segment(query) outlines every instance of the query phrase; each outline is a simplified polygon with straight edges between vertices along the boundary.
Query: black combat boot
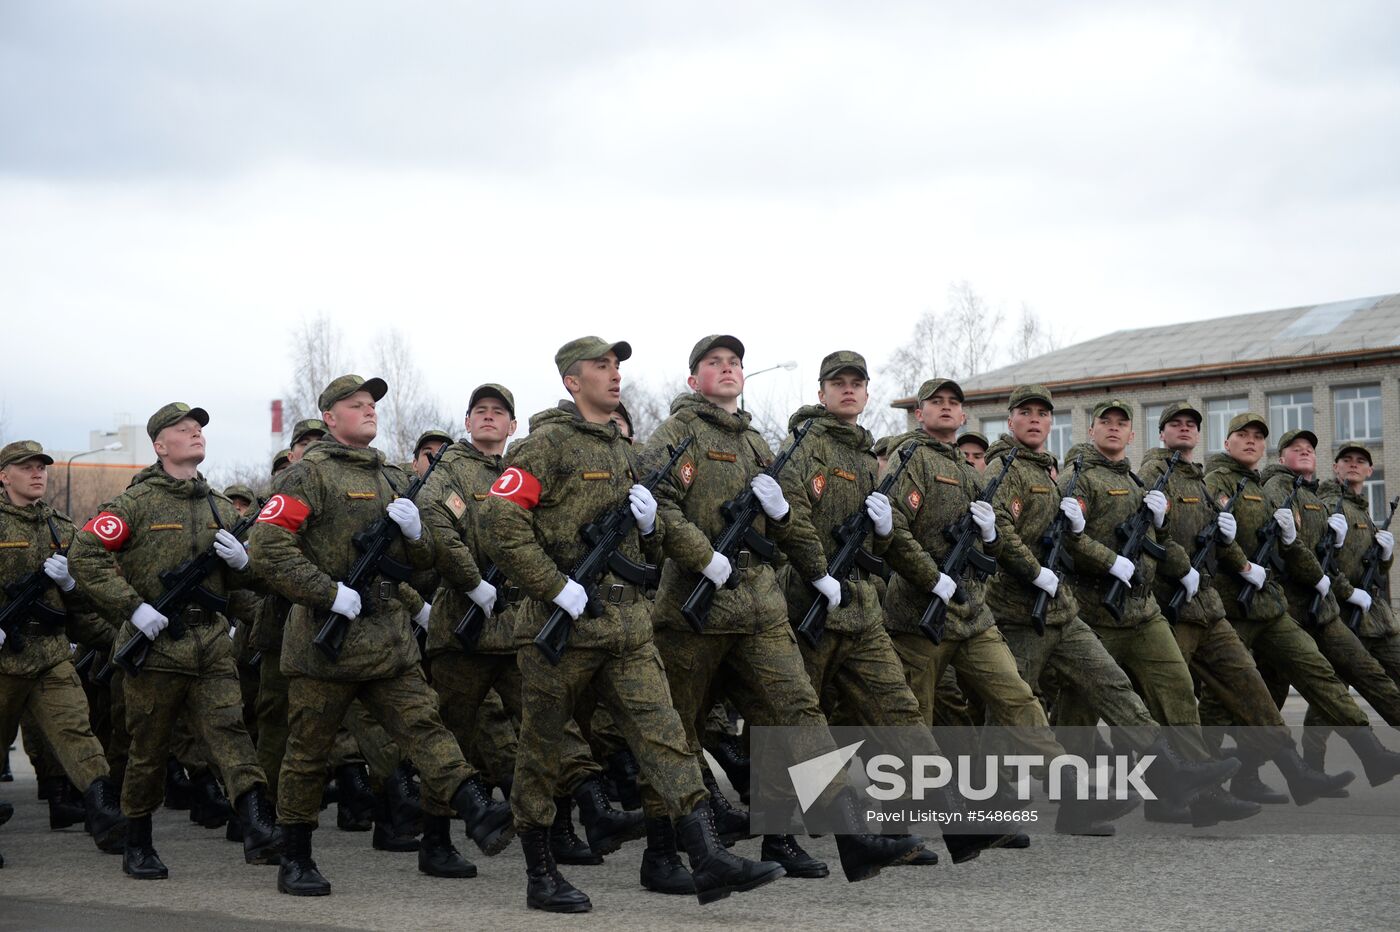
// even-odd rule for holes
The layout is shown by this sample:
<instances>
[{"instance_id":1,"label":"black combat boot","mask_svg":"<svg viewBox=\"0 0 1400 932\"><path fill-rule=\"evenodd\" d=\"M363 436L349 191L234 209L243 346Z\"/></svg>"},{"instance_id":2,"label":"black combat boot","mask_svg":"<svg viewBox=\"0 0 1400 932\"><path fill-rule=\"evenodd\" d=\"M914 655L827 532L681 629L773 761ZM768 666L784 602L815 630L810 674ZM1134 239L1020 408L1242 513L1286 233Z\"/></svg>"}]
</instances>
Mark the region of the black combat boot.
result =
<instances>
[{"instance_id":1,"label":"black combat boot","mask_svg":"<svg viewBox=\"0 0 1400 932\"><path fill-rule=\"evenodd\" d=\"M624 810L639 810L643 807L638 780L640 768L630 749L624 748L608 757L608 774L612 781L617 793L615 797Z\"/></svg>"},{"instance_id":2,"label":"black combat boot","mask_svg":"<svg viewBox=\"0 0 1400 932\"><path fill-rule=\"evenodd\" d=\"M643 837L646 832L643 813L639 811L620 811L612 808L597 779L589 778L580 783L573 793L573 800L578 803L580 823L584 826L589 847L595 854L604 855L617 851L625 842Z\"/></svg>"},{"instance_id":3,"label":"black combat boot","mask_svg":"<svg viewBox=\"0 0 1400 932\"><path fill-rule=\"evenodd\" d=\"M462 783L452 797L451 804L453 811L464 821L469 835L483 853L492 856L499 853L507 847L514 836L513 817L508 803L496 801L490 796L480 776L474 775Z\"/></svg>"},{"instance_id":4,"label":"black combat boot","mask_svg":"<svg viewBox=\"0 0 1400 932\"><path fill-rule=\"evenodd\" d=\"M386 785L389 803L393 811L392 816L396 826L407 834L418 835L423 831L423 813L421 801L421 790L412 767L408 762L403 762L396 767Z\"/></svg>"},{"instance_id":5,"label":"black combat boot","mask_svg":"<svg viewBox=\"0 0 1400 932\"><path fill-rule=\"evenodd\" d=\"M1361 760L1365 774L1371 786L1378 786L1388 782L1400 773L1400 755L1387 749L1380 743L1371 727L1347 727L1339 730Z\"/></svg>"},{"instance_id":6,"label":"black combat boot","mask_svg":"<svg viewBox=\"0 0 1400 932\"><path fill-rule=\"evenodd\" d=\"M733 846L737 841L755 837L750 828L750 820L748 811L735 808L724 795L711 771L706 767L702 767L702 775L706 787L710 794L709 804L714 814L714 822L720 838L726 847Z\"/></svg>"},{"instance_id":7,"label":"black combat boot","mask_svg":"<svg viewBox=\"0 0 1400 932\"><path fill-rule=\"evenodd\" d=\"M1283 774L1295 804L1301 806L1309 804L1318 798L1346 798L1349 794L1345 788L1354 780L1355 774L1348 770L1332 775L1321 770L1322 760L1318 760L1316 767L1312 766L1291 745L1272 759Z\"/></svg>"},{"instance_id":8,"label":"black combat boot","mask_svg":"<svg viewBox=\"0 0 1400 932\"><path fill-rule=\"evenodd\" d=\"M1133 811L1143 801L1137 794L1129 791L1126 799L1095 799L1090 791L1090 798L1080 800L1077 788L1077 775L1068 769L1059 769L1055 778L1058 782L1058 807L1055 826L1056 833L1093 837L1110 837L1116 833L1114 821ZM1018 808L1020 803L1008 804L1005 808Z\"/></svg>"},{"instance_id":9,"label":"black combat boot","mask_svg":"<svg viewBox=\"0 0 1400 932\"><path fill-rule=\"evenodd\" d=\"M864 819L859 811L855 793L851 787L845 785L837 794L832 804L831 814L839 828L836 837L841 866L848 881L857 882L877 876L883 868L906 864L912 861L922 849L922 841L912 836L886 836L870 833Z\"/></svg>"},{"instance_id":10,"label":"black combat boot","mask_svg":"<svg viewBox=\"0 0 1400 932\"><path fill-rule=\"evenodd\" d=\"M681 818L675 825L680 845L686 850L699 903L705 904L728 897L732 893L749 891L784 876L783 866L771 861L753 861L731 854L719 839L711 807L703 800L693 812Z\"/></svg>"},{"instance_id":11,"label":"black combat boot","mask_svg":"<svg viewBox=\"0 0 1400 932\"><path fill-rule=\"evenodd\" d=\"M455 847L450 837L451 819L447 816L439 816L424 813L424 831L418 855L418 865L420 871L431 876L447 878L469 878L477 876L477 868L463 857Z\"/></svg>"},{"instance_id":12,"label":"black combat boot","mask_svg":"<svg viewBox=\"0 0 1400 932\"><path fill-rule=\"evenodd\" d=\"M331 894L331 885L319 871L312 857L311 834L315 827L305 822L279 825L283 840L283 851L279 866L277 886L280 893L297 896L324 896Z\"/></svg>"},{"instance_id":13,"label":"black combat boot","mask_svg":"<svg viewBox=\"0 0 1400 932\"><path fill-rule=\"evenodd\" d=\"M913 835L890 835L895 838L910 838L922 847L914 857L905 863L908 866L936 866L939 862L939 856L922 837Z\"/></svg>"},{"instance_id":14,"label":"black combat boot","mask_svg":"<svg viewBox=\"0 0 1400 932\"><path fill-rule=\"evenodd\" d=\"M549 834L551 853L556 864L585 865L603 864L603 857L593 851L588 844L577 836L571 816L573 804L572 796L555 797L556 815Z\"/></svg>"},{"instance_id":15,"label":"black combat boot","mask_svg":"<svg viewBox=\"0 0 1400 932\"><path fill-rule=\"evenodd\" d=\"M640 880L643 887L654 892L671 895L694 894L696 890L690 873L684 866L678 854L675 830L669 817L646 818L647 846L643 855L640 872Z\"/></svg>"},{"instance_id":16,"label":"black combat boot","mask_svg":"<svg viewBox=\"0 0 1400 932\"><path fill-rule=\"evenodd\" d=\"M1217 787L1202 791L1189 805L1193 825L1197 827L1207 827L1223 821L1239 821L1259 814L1262 809L1261 803L1237 798L1223 788Z\"/></svg>"},{"instance_id":17,"label":"black combat boot","mask_svg":"<svg viewBox=\"0 0 1400 932\"><path fill-rule=\"evenodd\" d=\"M1143 808L1144 819L1149 822L1165 824L1192 824L1193 820L1191 808L1188 804L1160 799L1145 800Z\"/></svg>"},{"instance_id":18,"label":"black combat boot","mask_svg":"<svg viewBox=\"0 0 1400 932\"><path fill-rule=\"evenodd\" d=\"M1236 798L1264 805L1280 805L1289 803L1289 796L1272 788L1262 780L1259 774L1261 763L1256 755L1242 751L1235 755L1241 759L1241 766L1230 782L1230 793Z\"/></svg>"},{"instance_id":19,"label":"black combat boot","mask_svg":"<svg viewBox=\"0 0 1400 932\"><path fill-rule=\"evenodd\" d=\"M13 815L13 805L4 801L0 801L0 826L8 822ZM4 864L3 856L0 856L0 868L3 868Z\"/></svg>"},{"instance_id":20,"label":"black combat boot","mask_svg":"<svg viewBox=\"0 0 1400 932\"><path fill-rule=\"evenodd\" d=\"M735 735L726 735L707 749L715 758L725 773L740 799L745 804L749 803L751 772L751 760L743 751L739 737Z\"/></svg>"},{"instance_id":21,"label":"black combat boot","mask_svg":"<svg viewBox=\"0 0 1400 932\"><path fill-rule=\"evenodd\" d=\"M192 794L188 820L208 829L222 828L233 814L233 809L214 775L207 769L191 777Z\"/></svg>"},{"instance_id":22,"label":"black combat boot","mask_svg":"<svg viewBox=\"0 0 1400 932\"><path fill-rule=\"evenodd\" d=\"M164 806L173 810L188 810L192 807L193 791L189 778L183 767L175 757L168 757L166 764L166 784Z\"/></svg>"},{"instance_id":23,"label":"black combat boot","mask_svg":"<svg viewBox=\"0 0 1400 932\"><path fill-rule=\"evenodd\" d=\"M336 771L337 799L337 827L344 831L358 832L369 831L373 824L376 797L370 784L365 764L342 764Z\"/></svg>"},{"instance_id":24,"label":"black combat boot","mask_svg":"<svg viewBox=\"0 0 1400 932\"><path fill-rule=\"evenodd\" d=\"M765 835L761 844L760 857L762 861L774 862L782 866L787 876L798 878L823 878L829 876L829 868L827 864L813 857L800 846L793 835Z\"/></svg>"},{"instance_id":25,"label":"black combat boot","mask_svg":"<svg viewBox=\"0 0 1400 932\"><path fill-rule=\"evenodd\" d=\"M390 804L388 790L377 798L374 813L372 847L376 850L396 852L411 852L419 850L420 844L411 824L401 825L394 819L394 813L403 811L402 805L396 808Z\"/></svg>"},{"instance_id":26,"label":"black combat boot","mask_svg":"<svg viewBox=\"0 0 1400 932\"><path fill-rule=\"evenodd\" d=\"M1219 786L1237 772L1241 763L1234 758L1188 761L1181 757L1167 742L1165 738L1160 737L1144 752L1144 756L1152 755L1157 758L1144 774L1144 781L1159 799L1173 805L1184 805L1204 790Z\"/></svg>"},{"instance_id":27,"label":"black combat boot","mask_svg":"<svg viewBox=\"0 0 1400 932\"><path fill-rule=\"evenodd\" d=\"M280 862L282 841L276 824L274 807L267 798L264 785L258 784L238 797L236 804L237 813L235 818L241 827L245 861L249 864L276 864Z\"/></svg>"},{"instance_id":28,"label":"black combat boot","mask_svg":"<svg viewBox=\"0 0 1400 932\"><path fill-rule=\"evenodd\" d=\"M10 763L10 749L0 752L0 782L13 782L14 778Z\"/></svg>"},{"instance_id":29,"label":"black combat boot","mask_svg":"<svg viewBox=\"0 0 1400 932\"><path fill-rule=\"evenodd\" d=\"M591 911L591 903L588 897L561 876L551 856L547 829L535 828L521 833L520 838L527 866L527 904L529 908L552 912L571 913Z\"/></svg>"},{"instance_id":30,"label":"black combat boot","mask_svg":"<svg viewBox=\"0 0 1400 932\"><path fill-rule=\"evenodd\" d=\"M135 879L168 879L168 870L159 857L153 846L152 839L152 820L150 814L142 817L132 818L128 821L126 842L123 860L123 871Z\"/></svg>"},{"instance_id":31,"label":"black combat boot","mask_svg":"<svg viewBox=\"0 0 1400 932\"><path fill-rule=\"evenodd\" d=\"M99 849L106 853L123 853L127 831L127 819L121 814L119 798L115 786L109 777L97 777L85 791L85 827Z\"/></svg>"},{"instance_id":32,"label":"black combat boot","mask_svg":"<svg viewBox=\"0 0 1400 932\"><path fill-rule=\"evenodd\" d=\"M71 786L66 777L44 777L45 793L48 802L50 827L53 831L85 822L86 812L82 799Z\"/></svg>"}]
</instances>

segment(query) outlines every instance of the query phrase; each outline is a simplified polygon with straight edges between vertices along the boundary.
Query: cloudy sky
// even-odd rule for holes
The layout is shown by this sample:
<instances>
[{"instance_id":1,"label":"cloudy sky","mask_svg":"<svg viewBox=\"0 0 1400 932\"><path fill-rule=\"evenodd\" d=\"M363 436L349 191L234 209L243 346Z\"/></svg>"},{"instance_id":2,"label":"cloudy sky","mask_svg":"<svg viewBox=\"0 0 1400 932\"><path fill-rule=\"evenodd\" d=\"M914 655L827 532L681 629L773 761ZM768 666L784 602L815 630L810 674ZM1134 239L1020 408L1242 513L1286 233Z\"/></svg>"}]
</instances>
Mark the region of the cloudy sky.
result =
<instances>
[{"instance_id":1,"label":"cloudy sky","mask_svg":"<svg viewBox=\"0 0 1400 932\"><path fill-rule=\"evenodd\" d=\"M767 374L753 389L805 395L825 351L856 347L878 364L958 279L1011 310L1025 302L1076 339L1130 327L1399 291L1400 8L1384 2L1101 3L757 2L232 3L8 1L0 8L0 300L7 340L0 386L5 434L73 450L125 412L138 421L172 398L209 407L211 459L261 460L267 449L267 405L289 381L288 333L299 319L325 312L341 323L354 356L369 360L375 335L394 325L408 332L432 390L453 410L479 381L512 385L523 413L550 405L559 393L550 358L561 341L589 331L633 341L637 354L624 373L672 379L698 335L727 330L746 339L750 370L796 358L800 370Z\"/></svg>"}]
</instances>

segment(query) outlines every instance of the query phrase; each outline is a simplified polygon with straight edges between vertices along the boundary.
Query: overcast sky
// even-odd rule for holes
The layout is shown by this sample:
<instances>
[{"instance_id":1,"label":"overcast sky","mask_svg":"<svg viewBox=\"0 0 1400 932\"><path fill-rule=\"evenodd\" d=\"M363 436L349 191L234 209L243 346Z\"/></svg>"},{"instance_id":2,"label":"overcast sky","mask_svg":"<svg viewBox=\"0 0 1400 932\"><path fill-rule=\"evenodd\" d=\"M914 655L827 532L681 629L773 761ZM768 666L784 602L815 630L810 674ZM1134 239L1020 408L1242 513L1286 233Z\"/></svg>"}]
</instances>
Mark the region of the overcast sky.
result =
<instances>
[{"instance_id":1,"label":"overcast sky","mask_svg":"<svg viewBox=\"0 0 1400 932\"><path fill-rule=\"evenodd\" d=\"M835 348L860 349L876 366L958 279L1012 311L1023 301L1079 339L1123 328L1399 291L1400 7L1390 2L1122 3L781 2L227 3L6 1L0 4L0 292L6 342L0 379L5 434L72 450L125 411L138 423L170 399L208 407L211 460L260 461L268 449L267 403L288 383L287 333L302 316L332 314L361 360L387 325L409 332L433 391L455 411L475 383L501 380L515 389L522 416L559 397L551 355L564 340L592 331L636 346L623 376L678 377L699 334L734 331L748 343L751 371L792 357L802 368L763 376L753 389L811 395L820 356Z\"/></svg>"}]
</instances>

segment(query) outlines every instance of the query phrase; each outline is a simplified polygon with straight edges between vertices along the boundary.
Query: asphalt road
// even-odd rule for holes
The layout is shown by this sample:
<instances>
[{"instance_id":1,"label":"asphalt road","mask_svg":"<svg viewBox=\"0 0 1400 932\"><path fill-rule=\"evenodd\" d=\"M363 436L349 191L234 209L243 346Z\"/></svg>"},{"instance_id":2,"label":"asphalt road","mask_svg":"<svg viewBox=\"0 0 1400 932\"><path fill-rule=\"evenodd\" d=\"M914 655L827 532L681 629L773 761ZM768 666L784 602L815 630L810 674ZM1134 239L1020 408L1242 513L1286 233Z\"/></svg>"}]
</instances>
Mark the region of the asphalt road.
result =
<instances>
[{"instance_id":1,"label":"asphalt road","mask_svg":"<svg viewBox=\"0 0 1400 932\"><path fill-rule=\"evenodd\" d=\"M335 888L331 897L298 899L275 892L276 867L243 865L240 847L186 821L185 813L164 811L157 815L154 840L172 875L164 882L139 882L122 875L119 857L100 854L80 830L48 831L46 806L35 799L34 777L22 752L14 754L17 782L0 785L0 797L15 803L16 815L0 832L6 866L0 873L0 930L66 929L145 930L161 925L184 929L342 928L347 929L505 929L564 925L609 929L776 927L818 929L955 927L964 929L1079 927L1371 928L1400 926L1400 780L1367 794L1365 804L1326 799L1304 809L1286 807L1297 825L1315 833L1343 825L1354 834L1261 834L1242 837L1211 829L1153 829L1127 824L1117 838L1099 839L1036 835L1029 851L991 851L968 865L889 869L872 881L850 885L840 878L833 838L806 841L809 850L832 864L834 877L823 880L787 880L702 908L693 899L657 896L640 889L637 878L642 843L630 844L600 867L567 867L564 874L593 898L594 911L584 916L560 917L525 910L523 858L517 845L493 859L478 855L456 827L459 848L481 869L475 880L439 880L418 873L415 855L375 852L368 834L341 833L331 825L315 834L318 863ZM741 843L738 850L756 856L758 840ZM1394 748L1400 741L1389 729L1383 739ZM1299 718L1295 699L1288 718Z\"/></svg>"}]
</instances>

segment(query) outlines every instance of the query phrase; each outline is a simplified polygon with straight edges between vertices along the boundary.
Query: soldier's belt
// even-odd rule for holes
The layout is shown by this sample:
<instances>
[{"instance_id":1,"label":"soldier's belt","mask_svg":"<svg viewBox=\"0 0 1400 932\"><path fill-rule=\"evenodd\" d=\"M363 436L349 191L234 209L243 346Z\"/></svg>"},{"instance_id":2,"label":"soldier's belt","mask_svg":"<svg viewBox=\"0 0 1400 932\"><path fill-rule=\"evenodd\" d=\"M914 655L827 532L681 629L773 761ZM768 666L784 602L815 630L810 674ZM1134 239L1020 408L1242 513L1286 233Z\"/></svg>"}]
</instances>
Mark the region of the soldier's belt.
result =
<instances>
[{"instance_id":1,"label":"soldier's belt","mask_svg":"<svg viewBox=\"0 0 1400 932\"><path fill-rule=\"evenodd\" d=\"M737 551L735 558L735 567L741 570L756 568L765 565L768 561L764 560L761 555L748 549Z\"/></svg>"},{"instance_id":2,"label":"soldier's belt","mask_svg":"<svg viewBox=\"0 0 1400 932\"><path fill-rule=\"evenodd\" d=\"M642 597L642 593L636 586L629 584L611 584L599 586L596 591L597 598L606 603L616 605L631 603Z\"/></svg>"},{"instance_id":3,"label":"soldier's belt","mask_svg":"<svg viewBox=\"0 0 1400 932\"><path fill-rule=\"evenodd\" d=\"M869 581L873 575L863 568L857 566L853 566L849 573L844 577L847 581L854 582Z\"/></svg>"},{"instance_id":4,"label":"soldier's belt","mask_svg":"<svg viewBox=\"0 0 1400 932\"><path fill-rule=\"evenodd\" d=\"M509 604L514 604L522 601L525 597L522 589L517 586L509 586L500 592L500 599Z\"/></svg>"},{"instance_id":5,"label":"soldier's belt","mask_svg":"<svg viewBox=\"0 0 1400 932\"><path fill-rule=\"evenodd\" d=\"M31 620L19 625L19 633L26 638L33 638L54 636L64 632L64 625L56 623L47 623L39 621Z\"/></svg>"},{"instance_id":6,"label":"soldier's belt","mask_svg":"<svg viewBox=\"0 0 1400 932\"><path fill-rule=\"evenodd\" d=\"M196 627L213 624L221 618L217 613L198 605L188 605L175 616L187 626Z\"/></svg>"}]
</instances>

